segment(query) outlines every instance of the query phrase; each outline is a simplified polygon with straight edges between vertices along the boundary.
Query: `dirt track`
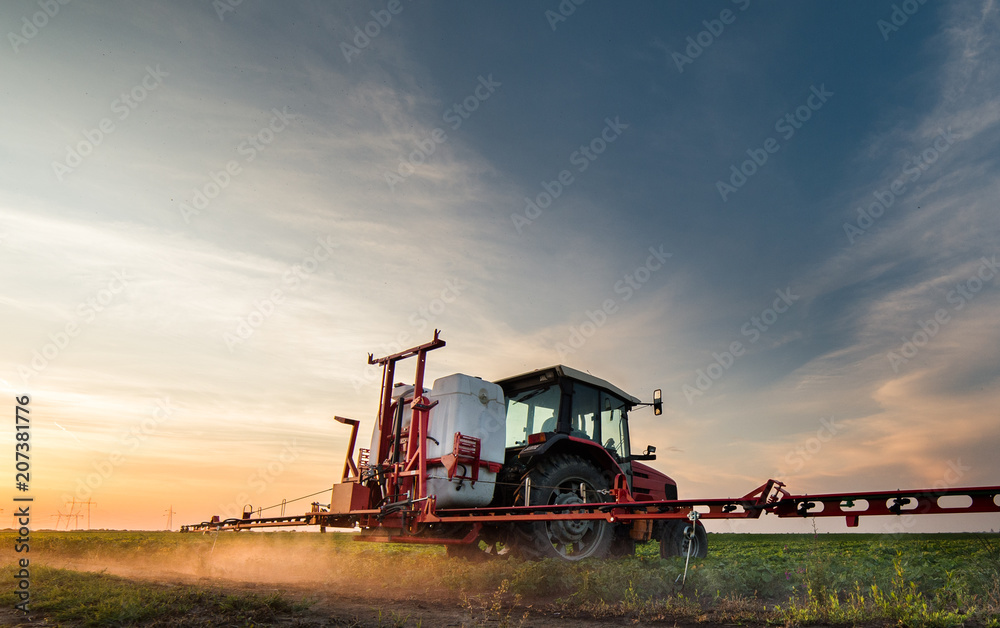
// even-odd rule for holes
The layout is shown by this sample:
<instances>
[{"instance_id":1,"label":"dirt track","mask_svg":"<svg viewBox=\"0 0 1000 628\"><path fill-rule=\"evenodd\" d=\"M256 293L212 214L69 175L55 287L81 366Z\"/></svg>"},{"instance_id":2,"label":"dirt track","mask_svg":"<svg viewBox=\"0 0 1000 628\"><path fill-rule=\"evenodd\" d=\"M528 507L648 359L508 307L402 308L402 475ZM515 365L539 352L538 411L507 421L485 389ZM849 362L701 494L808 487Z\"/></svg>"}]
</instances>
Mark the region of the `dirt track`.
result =
<instances>
[{"instance_id":1,"label":"dirt track","mask_svg":"<svg viewBox=\"0 0 1000 628\"><path fill-rule=\"evenodd\" d=\"M49 566L80 571L100 572L165 587L187 585L227 593L254 593L265 596L279 591L287 600L311 602L309 609L276 617L271 626L345 626L368 628L448 626L461 627L484 626L522 626L526 628L540 628L553 625L566 626L582 626L637 625L637 618L597 618L571 615L566 612L547 608L547 600L523 601L516 606L505 604L501 610L492 607L493 600L487 596L459 596L449 591L427 591L417 594L361 584L352 591L341 584L333 585L326 582L309 582L307 578L296 582L256 582L226 578L199 576L173 571L131 567L117 563L101 563L79 560L49 560ZM28 626L57 625L36 611L26 617L9 609L0 609L0 626ZM657 621L659 625L685 625L674 621ZM698 623L703 627L711 627L709 623Z\"/></svg>"}]
</instances>

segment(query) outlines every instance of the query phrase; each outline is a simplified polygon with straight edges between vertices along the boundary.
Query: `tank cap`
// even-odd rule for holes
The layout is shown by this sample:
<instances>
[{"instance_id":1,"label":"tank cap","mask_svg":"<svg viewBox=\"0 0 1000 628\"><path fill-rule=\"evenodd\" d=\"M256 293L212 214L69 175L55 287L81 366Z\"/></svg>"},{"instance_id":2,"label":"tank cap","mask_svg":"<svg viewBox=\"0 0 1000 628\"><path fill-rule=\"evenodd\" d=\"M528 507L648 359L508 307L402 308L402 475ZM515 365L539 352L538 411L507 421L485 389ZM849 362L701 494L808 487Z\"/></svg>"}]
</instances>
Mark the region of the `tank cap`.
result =
<instances>
[{"instance_id":1,"label":"tank cap","mask_svg":"<svg viewBox=\"0 0 1000 628\"><path fill-rule=\"evenodd\" d=\"M479 392L478 398L480 402L484 405L488 405L490 399L487 391L485 388L481 388Z\"/></svg>"}]
</instances>

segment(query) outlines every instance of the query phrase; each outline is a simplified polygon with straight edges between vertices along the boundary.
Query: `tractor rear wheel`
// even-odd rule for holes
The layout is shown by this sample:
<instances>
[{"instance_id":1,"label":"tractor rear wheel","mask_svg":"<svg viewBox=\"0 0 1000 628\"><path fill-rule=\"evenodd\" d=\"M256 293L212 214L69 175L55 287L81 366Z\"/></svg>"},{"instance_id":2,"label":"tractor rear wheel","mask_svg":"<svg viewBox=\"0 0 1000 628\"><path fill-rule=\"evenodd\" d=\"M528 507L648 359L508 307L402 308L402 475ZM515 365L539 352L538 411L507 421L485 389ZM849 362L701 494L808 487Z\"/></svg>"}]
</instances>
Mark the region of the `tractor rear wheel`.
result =
<instances>
[{"instance_id":1,"label":"tractor rear wheel","mask_svg":"<svg viewBox=\"0 0 1000 628\"><path fill-rule=\"evenodd\" d=\"M539 521L515 525L513 532L514 550L527 559L556 558L573 561L589 558L602 558L607 555L615 539L615 527L604 519L590 520ZM596 503L607 501L606 492L610 487L610 481L604 473L589 462L574 456L562 455L543 460L526 473L525 479L530 479L530 506ZM526 483L522 482L515 495L515 504L525 505L524 494Z\"/></svg>"},{"instance_id":2,"label":"tractor rear wheel","mask_svg":"<svg viewBox=\"0 0 1000 628\"><path fill-rule=\"evenodd\" d=\"M707 533L701 522L695 522L695 534L690 540L685 536L685 531L693 524L688 521L666 521L660 533L660 557L665 558L678 556L686 557L688 552L688 544L692 543L691 556L697 558L705 558L707 554Z\"/></svg>"}]
</instances>

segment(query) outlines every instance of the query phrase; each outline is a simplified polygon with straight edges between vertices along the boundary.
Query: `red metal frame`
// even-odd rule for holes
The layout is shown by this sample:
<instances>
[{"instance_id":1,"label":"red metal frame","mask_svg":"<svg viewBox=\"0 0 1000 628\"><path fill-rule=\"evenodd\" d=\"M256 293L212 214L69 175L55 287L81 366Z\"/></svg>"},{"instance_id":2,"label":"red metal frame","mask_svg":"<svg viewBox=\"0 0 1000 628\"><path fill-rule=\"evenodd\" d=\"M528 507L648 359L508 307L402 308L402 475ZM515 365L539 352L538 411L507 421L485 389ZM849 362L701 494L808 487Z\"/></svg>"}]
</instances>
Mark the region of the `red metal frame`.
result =
<instances>
[{"instance_id":1,"label":"red metal frame","mask_svg":"<svg viewBox=\"0 0 1000 628\"><path fill-rule=\"evenodd\" d=\"M455 510L440 510L422 520L430 522L484 521L488 522L545 520L604 519L610 522L652 519L686 519L691 510L698 510L700 519L722 519L759 518L762 513L770 513L780 517L809 517L844 516L851 527L856 526L860 516L923 514L1000 513L996 498L1000 493L1000 486L953 488L934 490L905 490L807 495L793 495L784 490L784 484L772 479L741 498L688 500L635 501L619 479L611 492L617 496L616 501L607 503ZM972 500L967 507L944 507L937 503L941 497L966 496ZM864 499L869 504L865 510L853 511L843 510L845 502L854 502ZM820 511L812 510L817 502L836 506ZM900 506L887 506L889 500Z\"/></svg>"},{"instance_id":2,"label":"red metal frame","mask_svg":"<svg viewBox=\"0 0 1000 628\"><path fill-rule=\"evenodd\" d=\"M620 476L611 492L617 500L602 503L435 510L408 509L389 516L379 509L357 511L347 514L312 513L296 517L280 517L222 522L208 522L194 526L186 526L186 530L242 529L255 527L289 525L320 525L334 527L351 527L358 522L382 529L382 534L371 535L372 540L443 543L454 541L435 537L406 536L407 520L415 524L444 523L465 523L478 525L483 523L573 520L605 520L612 523L642 520L687 519L691 510L698 510L701 519L757 519L765 512L781 517L811 517L844 516L849 526L856 526L860 516L984 513L1000 513L996 498L1000 493L1000 486L952 488L929 490L904 490L806 495L793 495L784 490L784 483L772 479L741 498L684 500L635 501L623 484L624 477ZM973 501L966 507L948 507L937 504L940 497L967 496ZM864 499L868 504L865 510L851 511L843 504ZM814 511L814 505L824 504L823 511ZM399 530L400 536L391 535L393 529Z\"/></svg>"},{"instance_id":3,"label":"red metal frame","mask_svg":"<svg viewBox=\"0 0 1000 628\"><path fill-rule=\"evenodd\" d=\"M351 425L351 432L344 469L341 482L346 482L352 480L356 480L360 475L359 467L353 460L353 455L357 434L359 424L358 420L335 416L334 419L343 424Z\"/></svg>"},{"instance_id":4,"label":"red metal frame","mask_svg":"<svg viewBox=\"0 0 1000 628\"><path fill-rule=\"evenodd\" d=\"M468 480L472 487L478 480L480 467L483 463L480 458L481 448L481 439L456 433L454 434L453 453L443 455L438 461L445 467L449 481L454 478L458 465L463 465L468 471L469 475L457 476L463 480Z\"/></svg>"},{"instance_id":5,"label":"red metal frame","mask_svg":"<svg viewBox=\"0 0 1000 628\"><path fill-rule=\"evenodd\" d=\"M392 442L392 431L396 407L392 399L396 362L412 357L417 357L413 398L411 405L412 414L407 439L407 449L404 462L391 461L391 469L387 475L385 498L408 496L409 501L425 500L427 495L427 473L426 436L430 409L436 404L423 395L427 352L445 346L445 341L439 338L440 330L435 330L433 341L377 359L370 353L368 357L368 364L383 366L382 391L379 414L380 428L379 451L375 453L374 464L382 464Z\"/></svg>"}]
</instances>

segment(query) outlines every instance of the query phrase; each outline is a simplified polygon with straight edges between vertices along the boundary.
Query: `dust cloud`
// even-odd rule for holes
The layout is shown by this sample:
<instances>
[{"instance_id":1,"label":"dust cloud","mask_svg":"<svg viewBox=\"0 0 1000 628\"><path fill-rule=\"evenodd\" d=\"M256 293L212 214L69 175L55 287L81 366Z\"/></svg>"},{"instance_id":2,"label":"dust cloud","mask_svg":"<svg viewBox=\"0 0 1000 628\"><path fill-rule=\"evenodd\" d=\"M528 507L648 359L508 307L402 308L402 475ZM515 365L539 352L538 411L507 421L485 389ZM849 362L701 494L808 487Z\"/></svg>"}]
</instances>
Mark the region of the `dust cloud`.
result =
<instances>
[{"instance_id":1,"label":"dust cloud","mask_svg":"<svg viewBox=\"0 0 1000 628\"><path fill-rule=\"evenodd\" d=\"M360 594L375 594L395 598L447 588L436 575L448 574L449 559L439 547L418 547L356 542L348 534L232 532L203 534L166 535L138 542L107 536L82 544L54 544L38 554L39 561L48 566L82 571L101 572L122 577L166 583L205 584L210 581L262 585L302 585L312 589L347 588Z\"/></svg>"}]
</instances>

